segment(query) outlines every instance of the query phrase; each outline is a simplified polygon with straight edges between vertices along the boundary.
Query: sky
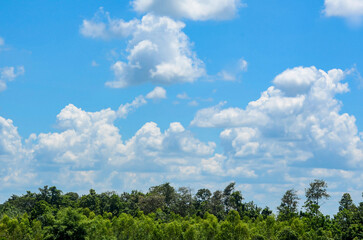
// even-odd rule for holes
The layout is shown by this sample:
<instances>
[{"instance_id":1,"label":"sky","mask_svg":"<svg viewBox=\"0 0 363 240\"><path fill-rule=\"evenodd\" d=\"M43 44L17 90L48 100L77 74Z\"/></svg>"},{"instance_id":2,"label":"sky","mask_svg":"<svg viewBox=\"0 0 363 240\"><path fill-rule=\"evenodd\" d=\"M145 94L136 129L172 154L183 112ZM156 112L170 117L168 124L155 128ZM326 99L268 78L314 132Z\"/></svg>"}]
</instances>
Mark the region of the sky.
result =
<instances>
[{"instance_id":1,"label":"sky","mask_svg":"<svg viewBox=\"0 0 363 240\"><path fill-rule=\"evenodd\" d=\"M268 206L275 211L284 193L291 188L296 189L303 206L305 189L315 179L325 179L331 198L322 204L323 213L332 215L338 211L338 203L343 193L348 192L356 203L362 201L363 179L363 79L360 73L363 68L363 0L308 0L304 1L276 0L176 0L70 1L0 1L0 202L4 202L13 194L23 194L28 190L35 191L44 185L55 186L65 192L73 191L85 194L91 187L98 192L114 190L120 193L134 189L146 192L149 187L169 182L175 187L186 186L194 192L201 188L222 189L233 180L247 202L252 200L260 207Z\"/></svg>"}]
</instances>

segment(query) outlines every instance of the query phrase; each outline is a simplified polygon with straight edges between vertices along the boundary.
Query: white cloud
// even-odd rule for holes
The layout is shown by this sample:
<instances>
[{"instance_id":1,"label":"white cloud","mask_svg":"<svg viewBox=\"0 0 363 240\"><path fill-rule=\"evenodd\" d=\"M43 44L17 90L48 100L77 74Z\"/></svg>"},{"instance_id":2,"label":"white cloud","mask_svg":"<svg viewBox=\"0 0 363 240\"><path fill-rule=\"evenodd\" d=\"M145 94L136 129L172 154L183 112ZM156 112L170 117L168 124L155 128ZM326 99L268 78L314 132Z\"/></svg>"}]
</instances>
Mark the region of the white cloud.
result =
<instances>
[{"instance_id":1,"label":"white cloud","mask_svg":"<svg viewBox=\"0 0 363 240\"><path fill-rule=\"evenodd\" d=\"M225 81L235 81L239 79L241 79L242 73L242 72L246 72L248 69L248 62L242 58L241 57L234 65L233 63L231 68L231 66L229 66L227 71L226 69L221 71L216 75L220 78Z\"/></svg>"},{"instance_id":2,"label":"white cloud","mask_svg":"<svg viewBox=\"0 0 363 240\"><path fill-rule=\"evenodd\" d=\"M135 135L125 143L125 148L123 153L124 157L128 159L128 161L136 161L131 164L139 167L151 165L140 163L140 161L153 162L153 164L163 165L169 167L174 164L180 165L184 165L190 162L193 158L207 156L213 154L215 146L213 142L204 143L193 137L192 133L184 129L184 127L178 122L171 123L169 127L163 134L155 122L149 122L139 129ZM111 162L116 165L121 164L116 161Z\"/></svg>"},{"instance_id":3,"label":"white cloud","mask_svg":"<svg viewBox=\"0 0 363 240\"><path fill-rule=\"evenodd\" d=\"M363 1L361 0L325 0L325 7L324 12L326 16L331 17L333 16L338 17L343 17L355 22L361 20L363 16Z\"/></svg>"},{"instance_id":4,"label":"white cloud","mask_svg":"<svg viewBox=\"0 0 363 240\"><path fill-rule=\"evenodd\" d=\"M147 99L165 99L166 97L166 90L164 88L160 87L155 87L153 91L149 92L146 96Z\"/></svg>"},{"instance_id":5,"label":"white cloud","mask_svg":"<svg viewBox=\"0 0 363 240\"><path fill-rule=\"evenodd\" d=\"M200 104L195 100L193 100L189 102L188 105L191 106L197 106Z\"/></svg>"},{"instance_id":6,"label":"white cloud","mask_svg":"<svg viewBox=\"0 0 363 240\"><path fill-rule=\"evenodd\" d=\"M239 60L239 69L242 71L247 71L248 67L248 62L244 59L243 58Z\"/></svg>"},{"instance_id":7,"label":"white cloud","mask_svg":"<svg viewBox=\"0 0 363 240\"><path fill-rule=\"evenodd\" d=\"M177 97L179 99L185 100L186 99L190 99L190 98L187 93L184 92L182 93L177 94L176 98Z\"/></svg>"},{"instance_id":8,"label":"white cloud","mask_svg":"<svg viewBox=\"0 0 363 240\"><path fill-rule=\"evenodd\" d=\"M354 172L350 171L343 170L339 169L333 169L319 168L315 168L311 170L311 175L316 178L324 178L339 177L347 179L352 179L356 177Z\"/></svg>"},{"instance_id":9,"label":"white cloud","mask_svg":"<svg viewBox=\"0 0 363 240\"><path fill-rule=\"evenodd\" d=\"M94 67L98 67L99 65L94 59L91 63L91 66Z\"/></svg>"},{"instance_id":10,"label":"white cloud","mask_svg":"<svg viewBox=\"0 0 363 240\"><path fill-rule=\"evenodd\" d=\"M138 171L139 168L147 167L142 171L151 171L157 167L170 168L176 166L185 166L188 164L198 164L203 156L204 157L212 155L216 146L213 142L204 143L196 138L178 122L171 123L168 129L162 132L155 122L148 122L137 131L133 137L126 141L122 141L121 135L118 128L114 125L114 121L119 117L118 113L110 109L106 109L96 112L87 112L70 104L63 109L57 116L57 127L61 132L32 134L27 141L28 151L32 153L33 157L42 164L60 165L64 169L74 170L79 168L92 170L96 169L103 169L102 165L112 169L112 166L123 166ZM20 149L19 146L13 146L14 155ZM21 146L21 142L18 138L17 144Z\"/></svg>"},{"instance_id":11,"label":"white cloud","mask_svg":"<svg viewBox=\"0 0 363 240\"><path fill-rule=\"evenodd\" d=\"M140 22L139 20L135 19L129 21L125 21L122 19L112 19L109 14L109 13L104 11L102 7L101 7L92 20L84 20L80 28L80 32L83 36L93 38L109 39L113 38L128 37L136 30L137 26Z\"/></svg>"},{"instance_id":12,"label":"white cloud","mask_svg":"<svg viewBox=\"0 0 363 240\"><path fill-rule=\"evenodd\" d=\"M133 20L126 22L121 19L110 19L109 14L102 11L98 14L105 16L106 20L102 21L97 17L92 20L84 20L80 30L82 34L86 37L106 39L120 37L130 39L126 51L128 55L126 61L118 61L113 64L111 68L115 75L116 79L106 83L107 87L122 88L132 85L136 85L148 82L155 84L171 84L179 82L193 82L197 79L205 74L203 62L197 58L195 54L191 49L191 44L188 38L182 31L186 24L179 21L175 21L168 17L161 17L150 14L143 16L141 20Z\"/></svg>"},{"instance_id":13,"label":"white cloud","mask_svg":"<svg viewBox=\"0 0 363 240\"><path fill-rule=\"evenodd\" d=\"M188 0L184 1L172 0L135 0L131 2L133 7L137 12L146 13L151 12L157 15L173 17L174 18L183 18L195 20L221 20L230 19L236 16L239 7L244 6L240 0Z\"/></svg>"},{"instance_id":14,"label":"white cloud","mask_svg":"<svg viewBox=\"0 0 363 240\"><path fill-rule=\"evenodd\" d=\"M22 144L21 138L16 128L13 124L12 120L0 117L0 166L1 164L0 173L0 189L4 189L6 187L10 187L26 185L27 181L30 181L34 179L36 175L32 171L31 165L29 162L30 157L28 152L24 148Z\"/></svg>"},{"instance_id":15,"label":"white cloud","mask_svg":"<svg viewBox=\"0 0 363 240\"><path fill-rule=\"evenodd\" d=\"M1 37L0 38L0 46L3 46L5 44L5 40Z\"/></svg>"},{"instance_id":16,"label":"white cloud","mask_svg":"<svg viewBox=\"0 0 363 240\"><path fill-rule=\"evenodd\" d=\"M222 71L218 73L218 75L221 79L222 77L222 80L229 81L234 81L236 80L236 76L235 75L224 70L222 70Z\"/></svg>"},{"instance_id":17,"label":"white cloud","mask_svg":"<svg viewBox=\"0 0 363 240\"><path fill-rule=\"evenodd\" d=\"M201 162L201 167L204 172L215 176L220 176L227 177L225 176L236 177L252 178L257 177L257 176L254 170L251 170L244 166L228 166L227 157L221 154L216 154L212 157L207 159L203 159Z\"/></svg>"},{"instance_id":18,"label":"white cloud","mask_svg":"<svg viewBox=\"0 0 363 240\"><path fill-rule=\"evenodd\" d=\"M77 167L94 166L94 164L104 159L108 159L117 158L122 146L121 136L118 129L112 124L117 117L117 113L110 109L105 109L94 113L84 111L71 104L63 109L57 116L57 126L64 131L57 133L42 133L37 136L31 136L34 157L40 161L52 161L56 163L67 164Z\"/></svg>"},{"instance_id":19,"label":"white cloud","mask_svg":"<svg viewBox=\"0 0 363 240\"><path fill-rule=\"evenodd\" d=\"M363 166L363 141L359 135L354 116L350 116L346 113L340 114L341 102L336 99L334 95L349 91L347 83L341 83L346 74L338 68L325 72L314 67L306 68L298 67L293 69L288 69L273 80L274 85L268 88L257 101L250 102L245 109L237 108L228 108L222 109L224 103L210 108L199 110L191 124L200 127L223 127L227 128L221 133L222 142L227 155L234 158L255 158L263 160L270 160L301 161L313 158L322 161L329 161L331 165L343 166L347 162L352 166Z\"/></svg>"},{"instance_id":20,"label":"white cloud","mask_svg":"<svg viewBox=\"0 0 363 240\"><path fill-rule=\"evenodd\" d=\"M117 114L119 118L126 118L129 112L130 112L140 107L141 106L146 104L147 102L143 96L142 95L137 97L130 103L128 103L120 105L119 110L118 108Z\"/></svg>"},{"instance_id":21,"label":"white cloud","mask_svg":"<svg viewBox=\"0 0 363 240\"><path fill-rule=\"evenodd\" d=\"M12 120L0 117L0 161L3 162L8 162L18 153L19 149L22 149L21 139L18 133L17 129L13 124Z\"/></svg>"},{"instance_id":22,"label":"white cloud","mask_svg":"<svg viewBox=\"0 0 363 240\"><path fill-rule=\"evenodd\" d=\"M23 66L20 66L16 68L14 67L6 67L0 68L0 92L6 89L7 87L7 82L11 82L11 81L15 80L15 78L24 74L25 70Z\"/></svg>"}]
</instances>

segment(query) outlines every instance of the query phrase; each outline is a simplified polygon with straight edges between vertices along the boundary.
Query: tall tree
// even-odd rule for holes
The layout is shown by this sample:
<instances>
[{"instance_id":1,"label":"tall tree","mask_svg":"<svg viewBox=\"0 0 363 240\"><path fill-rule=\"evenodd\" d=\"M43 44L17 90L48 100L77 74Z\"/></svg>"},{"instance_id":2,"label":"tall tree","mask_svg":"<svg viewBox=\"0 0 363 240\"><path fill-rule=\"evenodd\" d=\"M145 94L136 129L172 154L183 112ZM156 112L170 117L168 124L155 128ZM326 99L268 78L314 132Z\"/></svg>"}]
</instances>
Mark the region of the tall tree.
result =
<instances>
[{"instance_id":1,"label":"tall tree","mask_svg":"<svg viewBox=\"0 0 363 240\"><path fill-rule=\"evenodd\" d=\"M340 206L339 207L339 211L345 210L343 209L351 210L354 206L353 202L349 193L344 193L340 201L339 202Z\"/></svg>"},{"instance_id":2,"label":"tall tree","mask_svg":"<svg viewBox=\"0 0 363 240\"><path fill-rule=\"evenodd\" d=\"M287 190L281 200L281 202L280 206L277 207L278 211L278 218L281 220L287 220L297 215L297 210L299 197L298 197L296 192L294 189L291 189Z\"/></svg>"},{"instance_id":3,"label":"tall tree","mask_svg":"<svg viewBox=\"0 0 363 240\"><path fill-rule=\"evenodd\" d=\"M316 179L311 183L309 184L309 188L305 190L306 201L305 202L305 206L310 213L316 214L319 210L320 206L319 204L319 200L323 199L327 199L331 197L330 196L327 192L327 184L324 180L320 180Z\"/></svg>"}]
</instances>

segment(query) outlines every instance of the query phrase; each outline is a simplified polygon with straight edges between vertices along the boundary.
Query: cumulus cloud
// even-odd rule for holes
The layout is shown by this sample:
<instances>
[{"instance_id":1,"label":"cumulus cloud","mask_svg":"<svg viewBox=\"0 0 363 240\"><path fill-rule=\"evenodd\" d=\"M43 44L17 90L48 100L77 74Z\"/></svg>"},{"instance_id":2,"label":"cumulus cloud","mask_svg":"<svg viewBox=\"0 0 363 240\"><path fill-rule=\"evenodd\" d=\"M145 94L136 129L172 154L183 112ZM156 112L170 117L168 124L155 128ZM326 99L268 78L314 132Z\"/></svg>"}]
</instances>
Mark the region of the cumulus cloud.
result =
<instances>
[{"instance_id":1,"label":"cumulus cloud","mask_svg":"<svg viewBox=\"0 0 363 240\"><path fill-rule=\"evenodd\" d=\"M244 6L240 0L188 0L184 1L172 0L133 0L132 3L133 8L138 12L142 13L151 12L157 15L173 17L174 18L182 18L194 20L224 20L233 18L237 14L238 8Z\"/></svg>"},{"instance_id":2,"label":"cumulus cloud","mask_svg":"<svg viewBox=\"0 0 363 240\"><path fill-rule=\"evenodd\" d=\"M98 112L87 112L70 104L63 109L57 116L57 125L61 132L49 133L42 133L38 135L32 135L31 138L33 145L34 157L40 161L52 161L57 163L68 164L78 167L93 166L98 160L116 157L121 145L121 136L118 132L118 130L113 124L117 117L117 113L110 109L105 109Z\"/></svg>"},{"instance_id":3,"label":"cumulus cloud","mask_svg":"<svg viewBox=\"0 0 363 240\"><path fill-rule=\"evenodd\" d=\"M195 53L191 49L191 44L188 38L182 30L185 26L184 22L177 21L165 16L162 17L151 14L144 15L141 20L135 19L127 22L121 19L114 19L110 18L108 13L101 12L97 15L105 15L105 19L101 20L97 17L91 20L84 20L82 25L80 31L85 37L107 39L112 38L128 38L127 57L124 61L118 61L113 64L111 69L114 73L116 80L105 83L107 86L115 88L123 88L128 86L141 84L146 82L150 82L154 84L171 84L181 82L193 82L197 79L205 74L203 62L197 58Z\"/></svg>"},{"instance_id":4,"label":"cumulus cloud","mask_svg":"<svg viewBox=\"0 0 363 240\"><path fill-rule=\"evenodd\" d=\"M166 97L166 90L164 88L160 87L155 87L153 91L149 92L146 96L147 99L165 99Z\"/></svg>"},{"instance_id":5,"label":"cumulus cloud","mask_svg":"<svg viewBox=\"0 0 363 240\"><path fill-rule=\"evenodd\" d=\"M15 80L15 78L24 74L25 70L23 66L18 66L20 67L6 67L0 68L0 92L5 90L7 87L7 82L11 82L11 81Z\"/></svg>"},{"instance_id":6,"label":"cumulus cloud","mask_svg":"<svg viewBox=\"0 0 363 240\"><path fill-rule=\"evenodd\" d=\"M0 173L0 189L10 186L15 186L24 185L24 182L31 180L36 176L31 170L29 163L29 154L24 148L22 144L21 138L16 127L13 124L12 120L0 117L0 162L1 166Z\"/></svg>"},{"instance_id":7,"label":"cumulus cloud","mask_svg":"<svg viewBox=\"0 0 363 240\"><path fill-rule=\"evenodd\" d=\"M148 161L158 165L170 167L170 165L176 164L187 165L193 158L207 156L213 154L215 147L215 143L212 142L204 143L194 137L191 132L187 130L178 122L171 123L168 129L162 132L155 122L148 122L136 132L134 136L125 143L125 148L123 152L124 156L131 165L138 166L137 168L142 168L142 166L152 167L149 165L140 164L140 161ZM111 161L112 164L118 165L121 163L117 161Z\"/></svg>"},{"instance_id":8,"label":"cumulus cloud","mask_svg":"<svg viewBox=\"0 0 363 240\"><path fill-rule=\"evenodd\" d=\"M348 83L342 83L346 73L338 69L334 69L327 72L312 67L306 68L298 67L293 69L289 69L277 76L273 81L274 85L263 92L258 100L250 102L245 109L239 108L223 108L224 103L208 108L199 110L190 124L201 127L221 127L226 128L220 135L226 154L234 158L255 158L263 160L271 160L284 159L288 161L304 161L308 159L322 159L319 161L330 161L330 164L342 166L347 162L352 166L363 166L363 142L359 134L354 117L346 113L340 113L342 103L335 98L335 94L348 92Z\"/></svg>"},{"instance_id":9,"label":"cumulus cloud","mask_svg":"<svg viewBox=\"0 0 363 240\"><path fill-rule=\"evenodd\" d=\"M333 16L338 17L343 17L353 21L359 21L362 19L363 15L363 1L359 0L325 0L325 7L324 12L326 16L331 17Z\"/></svg>"},{"instance_id":10,"label":"cumulus cloud","mask_svg":"<svg viewBox=\"0 0 363 240\"><path fill-rule=\"evenodd\" d=\"M28 150L32 153L33 157L44 164L50 160L55 164L60 164L65 167L72 169L85 168L93 168L97 166L108 164L119 166L123 165L127 163L131 166L144 166L145 161L161 166L167 166L171 163L184 165L188 163L193 159L212 155L216 146L214 142L205 143L195 138L191 132L187 130L178 122L174 122L170 124L169 128L162 132L155 122L148 122L137 131L133 137L126 141L123 141L118 127L114 126L114 121L121 116L118 111L114 111L110 109L106 109L96 112L87 112L69 103L57 116L57 127L61 132L32 134L27 141ZM12 151L15 153L20 149L21 143L20 139L15 138L12 145L8 143L1 145L8 146L6 152ZM6 133L9 137L5 139L11 139L10 134Z\"/></svg>"}]
</instances>

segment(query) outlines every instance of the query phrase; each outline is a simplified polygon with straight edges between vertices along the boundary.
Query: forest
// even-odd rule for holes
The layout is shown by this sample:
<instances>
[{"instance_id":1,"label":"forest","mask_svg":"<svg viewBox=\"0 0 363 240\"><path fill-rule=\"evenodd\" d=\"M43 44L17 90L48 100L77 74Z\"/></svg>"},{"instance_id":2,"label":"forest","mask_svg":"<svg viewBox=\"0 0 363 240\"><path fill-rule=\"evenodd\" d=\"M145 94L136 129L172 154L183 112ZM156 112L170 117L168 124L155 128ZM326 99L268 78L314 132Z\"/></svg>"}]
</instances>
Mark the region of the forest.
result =
<instances>
[{"instance_id":1,"label":"forest","mask_svg":"<svg viewBox=\"0 0 363 240\"><path fill-rule=\"evenodd\" d=\"M329 199L330 195L327 190L327 183L323 180L315 179L305 190L305 200L303 206L297 206L300 200L295 189L288 189L281 199L281 203L276 209L276 214L268 207L261 208L252 201L245 202L241 191L236 190L234 181L223 189L212 192L208 189L199 189L194 195L189 188L183 187L176 189L169 183L151 187L147 193L137 191L125 192L121 194L114 192L97 193L92 188L87 195L80 196L74 192L65 193L53 186L40 188L38 193L28 191L21 196L13 195L0 206L0 240L39 239L78 239L99 239L103 240L124 239L189 239L207 240L214 239L249 239L253 240L274 239L288 240L351 239L358 240L363 239L363 202L354 204L349 193L344 193L339 202L339 208L334 216L324 215L320 210L321 204Z\"/></svg>"}]
</instances>

